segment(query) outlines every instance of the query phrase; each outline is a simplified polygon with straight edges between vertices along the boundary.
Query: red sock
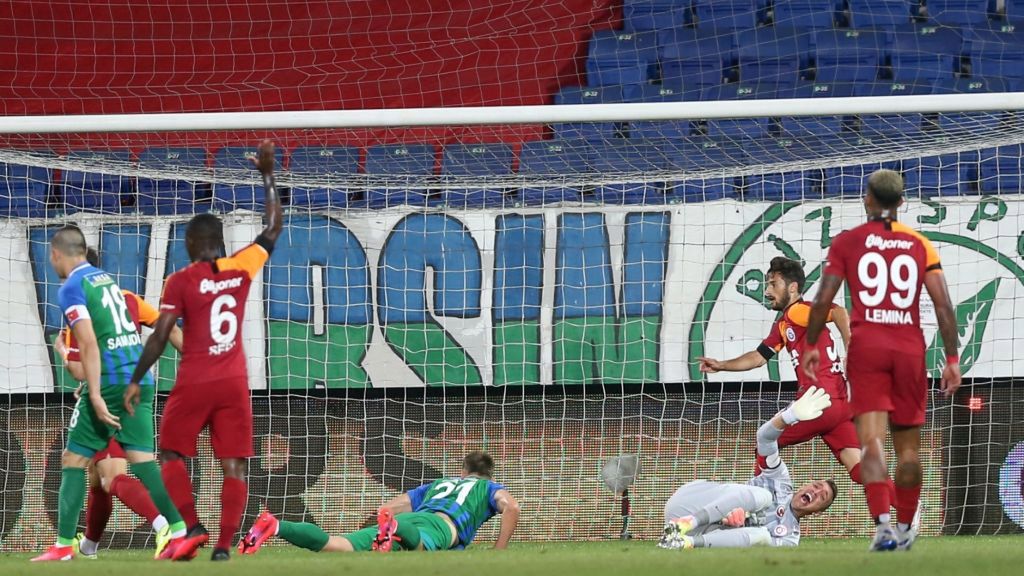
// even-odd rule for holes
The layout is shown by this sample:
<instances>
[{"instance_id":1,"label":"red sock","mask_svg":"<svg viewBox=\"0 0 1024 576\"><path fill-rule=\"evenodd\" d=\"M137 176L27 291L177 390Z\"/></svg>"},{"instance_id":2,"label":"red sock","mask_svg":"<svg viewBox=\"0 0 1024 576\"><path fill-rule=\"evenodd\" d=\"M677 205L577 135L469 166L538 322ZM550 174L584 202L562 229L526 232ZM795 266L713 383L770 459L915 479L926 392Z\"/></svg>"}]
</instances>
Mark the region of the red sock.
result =
<instances>
[{"instance_id":1,"label":"red sock","mask_svg":"<svg viewBox=\"0 0 1024 576\"><path fill-rule=\"evenodd\" d=\"M200 523L195 507L192 485L183 461L179 459L175 459L162 463L161 467L162 477L169 495L186 524L190 529Z\"/></svg>"},{"instance_id":2,"label":"red sock","mask_svg":"<svg viewBox=\"0 0 1024 576\"><path fill-rule=\"evenodd\" d=\"M877 521L883 515L888 515L890 512L890 494L888 482L872 482L864 485L864 489L870 514Z\"/></svg>"},{"instance_id":3,"label":"red sock","mask_svg":"<svg viewBox=\"0 0 1024 576\"><path fill-rule=\"evenodd\" d=\"M117 498L132 511L146 519L151 525L160 514L143 484L138 480L122 474L114 478L110 487L110 493Z\"/></svg>"},{"instance_id":4,"label":"red sock","mask_svg":"<svg viewBox=\"0 0 1024 576\"><path fill-rule=\"evenodd\" d=\"M112 496L101 487L97 486L89 489L87 509L86 510L86 528L84 534L86 538L94 542L99 542L102 536L112 512Z\"/></svg>"},{"instance_id":5,"label":"red sock","mask_svg":"<svg viewBox=\"0 0 1024 576\"><path fill-rule=\"evenodd\" d=\"M234 536L238 532L246 505L248 496L246 482L237 478L225 477L222 484L220 529L216 548L228 549L232 547Z\"/></svg>"},{"instance_id":6,"label":"red sock","mask_svg":"<svg viewBox=\"0 0 1024 576\"><path fill-rule=\"evenodd\" d=\"M849 470L849 475L852 481L858 484L863 484L861 476L861 466L858 462L853 468Z\"/></svg>"},{"instance_id":7,"label":"red sock","mask_svg":"<svg viewBox=\"0 0 1024 576\"><path fill-rule=\"evenodd\" d=\"M888 485L890 497L890 502L895 503L898 501L896 487L893 478L887 478Z\"/></svg>"},{"instance_id":8,"label":"red sock","mask_svg":"<svg viewBox=\"0 0 1024 576\"><path fill-rule=\"evenodd\" d=\"M918 507L921 490L921 484L911 487L907 487L895 486L895 505L897 517L897 521L902 524L911 524Z\"/></svg>"}]
</instances>

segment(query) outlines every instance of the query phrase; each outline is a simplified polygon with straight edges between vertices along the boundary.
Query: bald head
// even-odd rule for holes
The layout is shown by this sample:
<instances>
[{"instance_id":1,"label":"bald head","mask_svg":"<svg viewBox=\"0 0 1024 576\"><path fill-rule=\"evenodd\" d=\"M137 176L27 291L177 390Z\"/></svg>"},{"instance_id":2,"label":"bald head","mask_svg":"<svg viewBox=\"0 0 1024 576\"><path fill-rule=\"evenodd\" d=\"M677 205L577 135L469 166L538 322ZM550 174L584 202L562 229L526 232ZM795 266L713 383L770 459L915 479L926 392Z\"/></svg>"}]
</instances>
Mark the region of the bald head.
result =
<instances>
[{"instance_id":1,"label":"bald head","mask_svg":"<svg viewBox=\"0 0 1024 576\"><path fill-rule=\"evenodd\" d=\"M885 169L880 169L871 174L868 179L867 185L868 193L872 195L881 209L892 209L897 207L903 200L904 185L902 176L896 171Z\"/></svg>"},{"instance_id":2,"label":"bald head","mask_svg":"<svg viewBox=\"0 0 1024 576\"><path fill-rule=\"evenodd\" d=\"M51 239L51 247L62 255L73 258L83 258L86 256L87 248L85 236L77 226L69 225L58 230Z\"/></svg>"}]
</instances>

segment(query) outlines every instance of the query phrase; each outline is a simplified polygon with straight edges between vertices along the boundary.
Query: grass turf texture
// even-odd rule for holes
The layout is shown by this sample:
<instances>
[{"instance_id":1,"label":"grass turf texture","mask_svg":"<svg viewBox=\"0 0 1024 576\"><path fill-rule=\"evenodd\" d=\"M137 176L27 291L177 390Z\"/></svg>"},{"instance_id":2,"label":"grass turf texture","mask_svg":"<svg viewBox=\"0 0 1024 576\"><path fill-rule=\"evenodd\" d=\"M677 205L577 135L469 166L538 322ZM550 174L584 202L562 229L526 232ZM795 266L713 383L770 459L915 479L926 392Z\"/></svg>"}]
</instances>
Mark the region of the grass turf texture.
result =
<instances>
[{"instance_id":1,"label":"grass turf texture","mask_svg":"<svg viewBox=\"0 0 1024 576\"><path fill-rule=\"evenodd\" d=\"M276 546L263 549L256 557L233 557L229 563L211 563L209 547L193 563L174 563L152 561L151 551L102 551L99 561L78 559L67 563L29 564L32 554L0 554L0 575L70 574L77 576L120 574L238 575L334 575L385 574L389 576L443 576L460 574L585 576L698 575L756 575L769 572L790 575L808 574L819 576L893 574L901 576L954 574L960 576L983 574L1024 574L1024 536L995 537L950 537L921 539L910 553L868 554L866 540L809 540L796 549L699 550L671 551L658 549L653 542L607 542L515 544L507 551L492 551L486 543L463 552L379 554L316 554L289 547Z\"/></svg>"}]
</instances>

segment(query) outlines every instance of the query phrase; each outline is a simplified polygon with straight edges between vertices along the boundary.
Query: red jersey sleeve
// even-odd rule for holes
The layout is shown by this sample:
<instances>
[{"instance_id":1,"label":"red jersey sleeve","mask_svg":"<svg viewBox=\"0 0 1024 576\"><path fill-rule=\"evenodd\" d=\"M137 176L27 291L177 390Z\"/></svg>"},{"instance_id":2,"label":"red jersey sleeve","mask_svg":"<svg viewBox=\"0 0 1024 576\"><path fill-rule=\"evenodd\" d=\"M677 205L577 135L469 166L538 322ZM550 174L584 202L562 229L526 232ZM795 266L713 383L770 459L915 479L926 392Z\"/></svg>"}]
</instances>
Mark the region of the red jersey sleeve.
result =
<instances>
[{"instance_id":1,"label":"red jersey sleeve","mask_svg":"<svg viewBox=\"0 0 1024 576\"><path fill-rule=\"evenodd\" d=\"M777 321L772 323L772 326L770 331L766 338L762 342L762 347L770 349L776 353L780 351L783 348L784 344L782 335L780 322Z\"/></svg>"},{"instance_id":2,"label":"red jersey sleeve","mask_svg":"<svg viewBox=\"0 0 1024 576\"><path fill-rule=\"evenodd\" d=\"M834 239L829 251L824 270L824 274L837 276L845 280L847 274L846 267L846 246L849 235L844 232Z\"/></svg>"},{"instance_id":3,"label":"red jersey sleeve","mask_svg":"<svg viewBox=\"0 0 1024 576\"><path fill-rule=\"evenodd\" d=\"M217 265L220 270L241 270L247 273L251 281L258 274L269 257L269 252L262 246L258 243L253 243L227 258L218 259Z\"/></svg>"},{"instance_id":4,"label":"red jersey sleeve","mask_svg":"<svg viewBox=\"0 0 1024 576\"><path fill-rule=\"evenodd\" d=\"M178 273L173 273L166 281L163 294L161 300L160 308L161 312L168 312L180 317L184 314L185 300L183 290L182 274Z\"/></svg>"}]
</instances>

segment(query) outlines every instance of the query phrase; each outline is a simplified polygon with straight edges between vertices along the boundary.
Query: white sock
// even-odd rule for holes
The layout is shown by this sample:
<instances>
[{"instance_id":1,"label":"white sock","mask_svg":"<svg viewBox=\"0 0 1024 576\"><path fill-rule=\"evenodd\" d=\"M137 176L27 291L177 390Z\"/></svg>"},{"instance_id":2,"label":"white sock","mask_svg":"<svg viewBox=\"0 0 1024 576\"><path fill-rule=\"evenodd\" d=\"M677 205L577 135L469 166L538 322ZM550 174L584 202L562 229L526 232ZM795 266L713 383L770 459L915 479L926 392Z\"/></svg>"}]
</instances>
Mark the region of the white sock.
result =
<instances>
[{"instance_id":1,"label":"white sock","mask_svg":"<svg viewBox=\"0 0 1024 576\"><path fill-rule=\"evenodd\" d=\"M81 554L87 555L91 555L96 553L98 548L98 542L91 541L87 538L83 538L79 545L79 550Z\"/></svg>"},{"instance_id":2,"label":"white sock","mask_svg":"<svg viewBox=\"0 0 1024 576\"><path fill-rule=\"evenodd\" d=\"M887 525L891 523L890 522L891 518L890 513L886 513L884 514L883 514L878 517L879 523L879 524L883 525Z\"/></svg>"},{"instance_id":3,"label":"white sock","mask_svg":"<svg viewBox=\"0 0 1024 576\"><path fill-rule=\"evenodd\" d=\"M152 526L155 533L160 531L169 524L165 517L162 515L158 515L153 521Z\"/></svg>"}]
</instances>

